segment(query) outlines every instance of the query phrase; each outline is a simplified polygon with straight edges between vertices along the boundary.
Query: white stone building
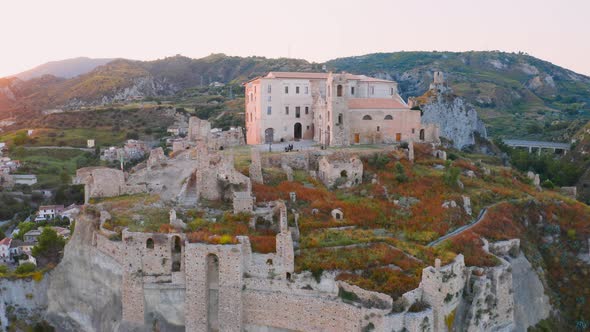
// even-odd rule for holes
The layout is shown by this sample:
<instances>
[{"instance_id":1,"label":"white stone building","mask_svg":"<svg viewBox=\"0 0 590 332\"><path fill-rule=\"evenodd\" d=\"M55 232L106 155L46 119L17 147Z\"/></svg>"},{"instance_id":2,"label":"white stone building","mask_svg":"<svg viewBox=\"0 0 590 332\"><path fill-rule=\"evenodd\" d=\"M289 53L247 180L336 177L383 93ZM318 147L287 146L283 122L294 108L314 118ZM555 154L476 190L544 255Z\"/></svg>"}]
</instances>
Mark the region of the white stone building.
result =
<instances>
[{"instance_id":1,"label":"white stone building","mask_svg":"<svg viewBox=\"0 0 590 332\"><path fill-rule=\"evenodd\" d=\"M245 84L247 144L257 144L304 139L311 139L328 146L338 146L354 144L389 143L399 141L420 140L433 135L426 135L424 131L433 129L421 126L419 111L411 110L398 93L397 82L346 73L269 72L266 76L255 78Z\"/></svg>"}]
</instances>

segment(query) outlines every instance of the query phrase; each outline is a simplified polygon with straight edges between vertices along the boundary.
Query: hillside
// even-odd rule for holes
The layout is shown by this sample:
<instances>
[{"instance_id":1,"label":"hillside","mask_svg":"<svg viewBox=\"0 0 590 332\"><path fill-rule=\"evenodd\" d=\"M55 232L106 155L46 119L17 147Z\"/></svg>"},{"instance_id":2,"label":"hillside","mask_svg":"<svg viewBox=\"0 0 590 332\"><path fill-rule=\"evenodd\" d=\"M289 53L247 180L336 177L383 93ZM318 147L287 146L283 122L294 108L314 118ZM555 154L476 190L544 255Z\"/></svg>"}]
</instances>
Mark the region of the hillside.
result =
<instances>
[{"instance_id":1,"label":"hillside","mask_svg":"<svg viewBox=\"0 0 590 332\"><path fill-rule=\"evenodd\" d=\"M23 80L27 80L47 75L65 78L70 78L87 73L99 66L105 65L113 60L112 58L98 58L79 57L75 58L48 62L23 72L14 75L12 76Z\"/></svg>"},{"instance_id":2,"label":"hillside","mask_svg":"<svg viewBox=\"0 0 590 332\"><path fill-rule=\"evenodd\" d=\"M590 78L525 54L497 52L398 52L373 54L331 60L325 63L329 70L350 72L390 79L398 81L401 94L406 97L423 95L432 79L432 71L439 70L445 72L455 93L474 105L488 128L490 136L499 136L563 141L569 139L590 117ZM74 109L79 107L124 102L151 97L157 97L180 102L185 101L186 90L207 85L214 82L231 83L236 94L240 93L240 83L269 71L320 71L323 65L296 59L269 59L262 57L240 57L213 54L199 59L192 59L178 55L153 61L136 61L119 59L74 78L66 79L46 75L26 81L13 78L0 80L0 118L7 117L11 111L19 113L24 111L29 118L31 112L54 108L65 108Z\"/></svg>"}]
</instances>

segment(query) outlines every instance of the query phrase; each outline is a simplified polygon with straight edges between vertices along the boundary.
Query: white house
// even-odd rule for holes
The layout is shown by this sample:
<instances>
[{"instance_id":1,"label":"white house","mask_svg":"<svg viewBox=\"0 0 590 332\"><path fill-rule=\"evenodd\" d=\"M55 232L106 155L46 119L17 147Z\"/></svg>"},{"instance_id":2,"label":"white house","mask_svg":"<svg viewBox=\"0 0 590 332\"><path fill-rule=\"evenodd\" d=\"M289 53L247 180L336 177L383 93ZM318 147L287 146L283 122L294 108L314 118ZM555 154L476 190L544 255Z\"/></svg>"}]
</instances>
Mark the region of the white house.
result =
<instances>
[{"instance_id":1,"label":"white house","mask_svg":"<svg viewBox=\"0 0 590 332\"><path fill-rule=\"evenodd\" d=\"M5 262L9 261L11 257L10 250L12 239L10 238L5 238L1 240L0 241L0 260L4 261Z\"/></svg>"},{"instance_id":2,"label":"white house","mask_svg":"<svg viewBox=\"0 0 590 332\"><path fill-rule=\"evenodd\" d=\"M37 179L36 175L30 174L13 174L12 177L15 184L22 184L31 186L37 183Z\"/></svg>"},{"instance_id":3,"label":"white house","mask_svg":"<svg viewBox=\"0 0 590 332\"><path fill-rule=\"evenodd\" d=\"M36 222L50 220L61 216L61 214L64 210L64 206L62 205L50 205L46 206L40 206L39 209L37 216L35 219Z\"/></svg>"}]
</instances>

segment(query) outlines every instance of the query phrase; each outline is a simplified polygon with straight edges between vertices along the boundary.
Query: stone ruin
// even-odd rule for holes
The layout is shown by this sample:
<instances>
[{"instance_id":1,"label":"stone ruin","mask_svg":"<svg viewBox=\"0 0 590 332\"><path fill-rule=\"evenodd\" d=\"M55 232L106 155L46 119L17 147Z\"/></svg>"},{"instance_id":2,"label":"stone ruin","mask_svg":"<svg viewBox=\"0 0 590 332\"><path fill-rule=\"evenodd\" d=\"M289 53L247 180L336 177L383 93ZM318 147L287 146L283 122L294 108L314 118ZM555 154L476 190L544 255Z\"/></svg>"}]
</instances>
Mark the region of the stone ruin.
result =
<instances>
[{"instance_id":1,"label":"stone ruin","mask_svg":"<svg viewBox=\"0 0 590 332\"><path fill-rule=\"evenodd\" d=\"M73 180L73 184L83 184L85 192L85 203L88 203L90 198L95 198L112 197L129 194L135 194L148 191L145 185L130 185L126 183L124 171L105 167L86 167L86 168L77 169L76 176Z\"/></svg>"},{"instance_id":2,"label":"stone ruin","mask_svg":"<svg viewBox=\"0 0 590 332\"><path fill-rule=\"evenodd\" d=\"M251 163L249 167L249 174L251 181L256 183L263 184L263 180L261 162L260 151L255 147L251 149Z\"/></svg>"},{"instance_id":3,"label":"stone ruin","mask_svg":"<svg viewBox=\"0 0 590 332\"><path fill-rule=\"evenodd\" d=\"M319 161L319 168L318 175L320 180L328 187L351 187L362 183L363 169L363 164L358 156L349 156L341 154L335 154L322 157Z\"/></svg>"},{"instance_id":4,"label":"stone ruin","mask_svg":"<svg viewBox=\"0 0 590 332\"><path fill-rule=\"evenodd\" d=\"M148 170L152 170L152 168L159 167L160 167L162 163L166 161L167 159L162 148L158 147L159 148L152 149L150 153L149 157L147 161L147 166Z\"/></svg>"}]
</instances>

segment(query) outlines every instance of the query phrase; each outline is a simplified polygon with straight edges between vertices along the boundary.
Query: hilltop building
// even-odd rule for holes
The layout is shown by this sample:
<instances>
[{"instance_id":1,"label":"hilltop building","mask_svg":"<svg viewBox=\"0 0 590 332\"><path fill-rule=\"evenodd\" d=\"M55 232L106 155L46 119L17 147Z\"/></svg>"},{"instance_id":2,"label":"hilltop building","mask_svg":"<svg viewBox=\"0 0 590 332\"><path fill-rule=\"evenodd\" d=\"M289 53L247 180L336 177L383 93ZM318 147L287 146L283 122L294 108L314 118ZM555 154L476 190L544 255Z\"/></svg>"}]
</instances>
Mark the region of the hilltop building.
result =
<instances>
[{"instance_id":1,"label":"hilltop building","mask_svg":"<svg viewBox=\"0 0 590 332\"><path fill-rule=\"evenodd\" d=\"M437 139L437 129L433 126L422 126L420 111L412 110L399 94L396 82L346 73L269 72L266 76L256 78L245 83L247 144L258 144L305 139L312 139L326 146L345 146L353 144L390 143L394 142L416 140L429 141Z\"/></svg>"}]
</instances>

